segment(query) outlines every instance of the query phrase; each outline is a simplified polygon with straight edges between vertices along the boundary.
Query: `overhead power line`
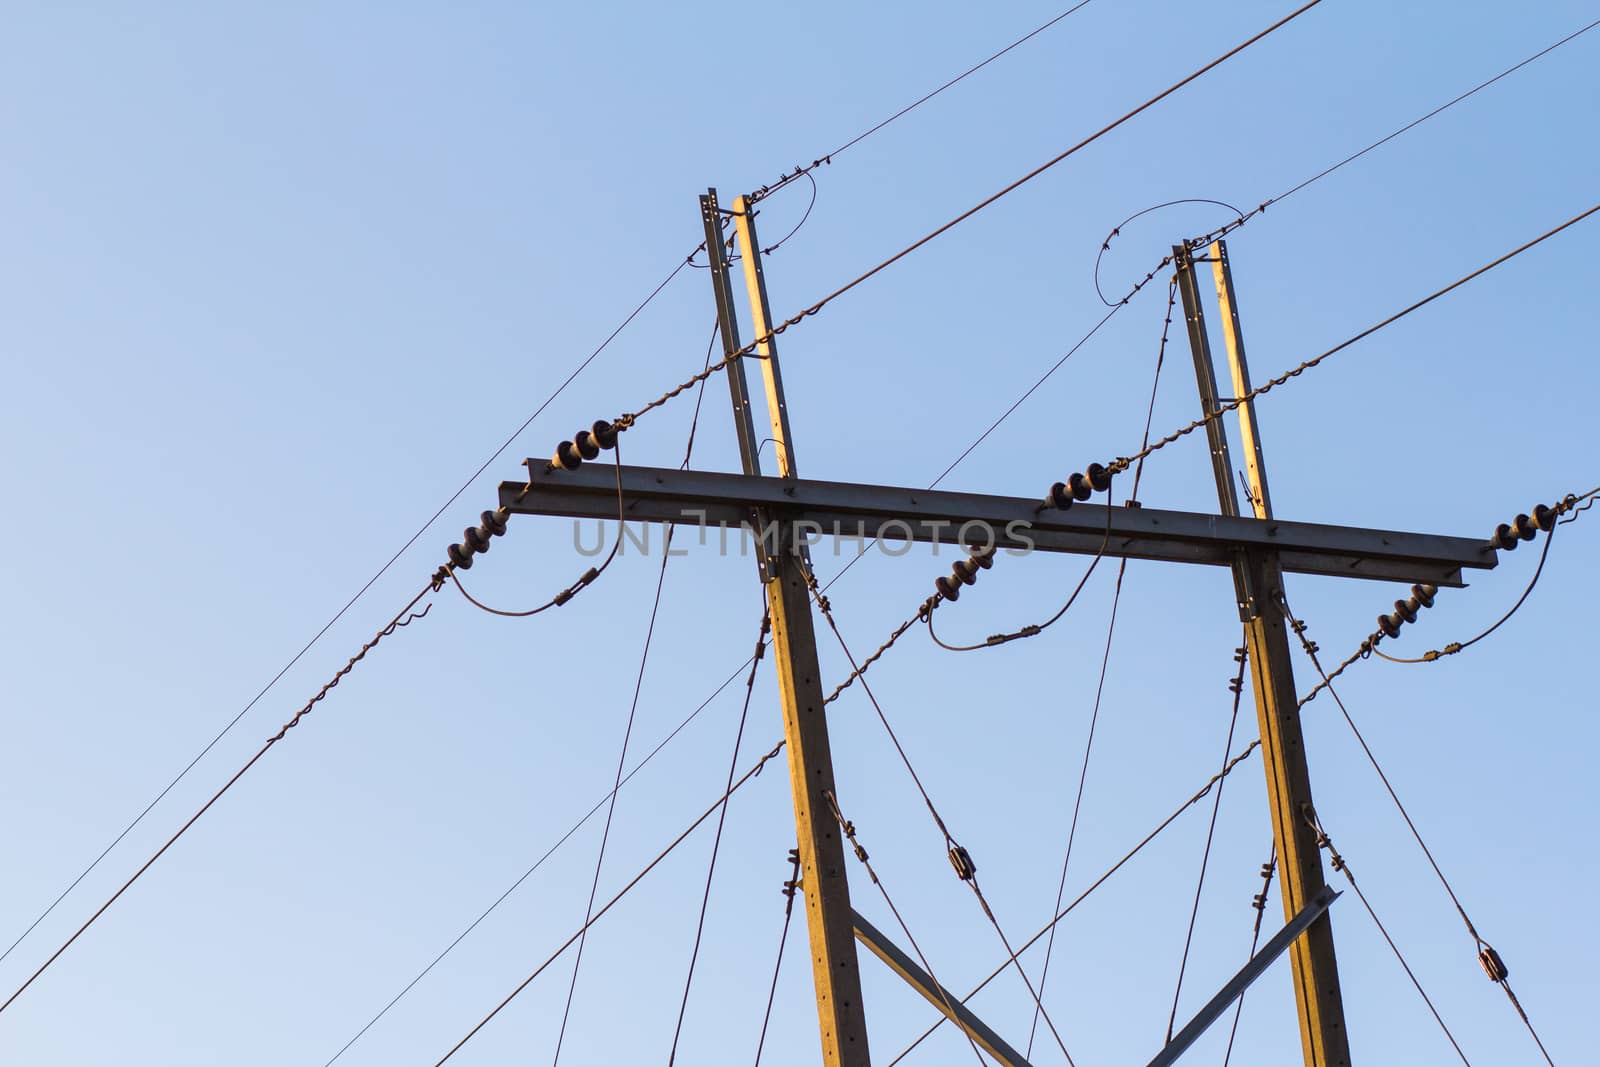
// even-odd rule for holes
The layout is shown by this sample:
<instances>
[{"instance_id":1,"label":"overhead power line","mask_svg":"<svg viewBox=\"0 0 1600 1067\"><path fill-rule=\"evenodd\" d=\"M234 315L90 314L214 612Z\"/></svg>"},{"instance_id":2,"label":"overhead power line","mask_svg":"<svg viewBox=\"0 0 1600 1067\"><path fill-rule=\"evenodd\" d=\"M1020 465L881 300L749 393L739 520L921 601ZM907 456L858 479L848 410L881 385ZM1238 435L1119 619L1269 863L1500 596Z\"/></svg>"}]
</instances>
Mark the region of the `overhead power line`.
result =
<instances>
[{"instance_id":1,"label":"overhead power line","mask_svg":"<svg viewBox=\"0 0 1600 1067\"><path fill-rule=\"evenodd\" d=\"M519 437L677 276L703 244L677 264L611 332L453 492L222 728L189 761L50 903L22 932L0 956L0 963L106 858L193 769L351 609Z\"/></svg>"},{"instance_id":2,"label":"overhead power line","mask_svg":"<svg viewBox=\"0 0 1600 1067\"><path fill-rule=\"evenodd\" d=\"M4 1012L26 990L207 812L225 794L272 748L323 700L358 663L386 637L426 615L428 611L413 612L418 603L440 587L436 581L430 581L338 671L208 800L130 877L0 1005L0 1012Z\"/></svg>"},{"instance_id":3,"label":"overhead power line","mask_svg":"<svg viewBox=\"0 0 1600 1067\"><path fill-rule=\"evenodd\" d=\"M1599 26L1600 20L1595 20L1485 80L1273 197L1268 198L1246 213L1220 200L1197 198L1173 200L1135 212L1112 229L1103 242L1095 261L1094 284L1102 302L1110 306L1120 306L1128 301L1173 261L1168 254L1121 298L1115 302L1105 299L1099 281L1101 260L1111 243L1128 224L1143 216L1165 208L1185 204L1210 204L1227 208L1237 217L1223 226L1204 235L1190 240L1189 244L1196 247L1207 244L1236 230L1258 215L1378 148L1423 124L1492 85Z\"/></svg>"},{"instance_id":4,"label":"overhead power line","mask_svg":"<svg viewBox=\"0 0 1600 1067\"><path fill-rule=\"evenodd\" d=\"M1212 412L1142 448L1132 456L1119 458L1105 466L1114 472L1122 471L1141 460L1309 370L1319 365L1327 359L1531 249L1600 211L1600 203L1584 211L1382 320L1245 394L1221 404Z\"/></svg>"},{"instance_id":5,"label":"overhead power line","mask_svg":"<svg viewBox=\"0 0 1600 1067\"><path fill-rule=\"evenodd\" d=\"M762 186L748 197L749 202L756 203L802 177L810 177L813 170L832 163L833 158L880 131L905 115L1062 21L1088 4L1092 0L1081 0L971 67L892 114L833 150L815 159L808 165L798 166L769 185Z\"/></svg>"},{"instance_id":6,"label":"overhead power line","mask_svg":"<svg viewBox=\"0 0 1600 1067\"><path fill-rule=\"evenodd\" d=\"M533 981L581 937L663 860L718 810L725 800L762 772L767 763L782 751L785 743L780 743L759 758L755 764L613 896L603 905L594 911L590 918L466 1034L442 1057L436 1062L435 1067L439 1067L451 1058L494 1018Z\"/></svg>"},{"instance_id":7,"label":"overhead power line","mask_svg":"<svg viewBox=\"0 0 1600 1067\"><path fill-rule=\"evenodd\" d=\"M711 375L720 372L736 360L744 358L803 320L818 313L829 304L1032 180L1234 57L1319 4L1324 0L1310 0L1303 5L1117 118L874 266L830 292L819 300L779 323L746 345L638 409L619 417L614 424L618 430L625 430L643 415L661 406Z\"/></svg>"}]
</instances>

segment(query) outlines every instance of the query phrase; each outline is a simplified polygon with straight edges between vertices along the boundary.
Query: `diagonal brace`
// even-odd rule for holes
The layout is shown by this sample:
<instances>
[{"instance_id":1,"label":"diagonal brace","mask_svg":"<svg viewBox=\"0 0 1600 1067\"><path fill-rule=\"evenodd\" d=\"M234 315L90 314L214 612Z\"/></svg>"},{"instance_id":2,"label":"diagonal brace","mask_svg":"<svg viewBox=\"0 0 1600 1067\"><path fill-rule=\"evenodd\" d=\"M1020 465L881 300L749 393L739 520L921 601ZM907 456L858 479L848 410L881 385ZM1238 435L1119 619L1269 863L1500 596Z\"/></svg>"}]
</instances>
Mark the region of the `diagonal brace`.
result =
<instances>
[{"instance_id":1,"label":"diagonal brace","mask_svg":"<svg viewBox=\"0 0 1600 1067\"><path fill-rule=\"evenodd\" d=\"M969 1033L981 1048L1005 1067L1030 1067L1027 1060L966 1007L959 996L939 984L910 957L858 913L852 912L855 938L882 960L935 1008Z\"/></svg>"},{"instance_id":2,"label":"diagonal brace","mask_svg":"<svg viewBox=\"0 0 1600 1067\"><path fill-rule=\"evenodd\" d=\"M1289 923L1272 938L1251 959L1149 1063L1147 1067L1167 1067L1178 1059L1270 965L1316 920L1321 917L1341 894L1330 887L1325 886Z\"/></svg>"}]
</instances>

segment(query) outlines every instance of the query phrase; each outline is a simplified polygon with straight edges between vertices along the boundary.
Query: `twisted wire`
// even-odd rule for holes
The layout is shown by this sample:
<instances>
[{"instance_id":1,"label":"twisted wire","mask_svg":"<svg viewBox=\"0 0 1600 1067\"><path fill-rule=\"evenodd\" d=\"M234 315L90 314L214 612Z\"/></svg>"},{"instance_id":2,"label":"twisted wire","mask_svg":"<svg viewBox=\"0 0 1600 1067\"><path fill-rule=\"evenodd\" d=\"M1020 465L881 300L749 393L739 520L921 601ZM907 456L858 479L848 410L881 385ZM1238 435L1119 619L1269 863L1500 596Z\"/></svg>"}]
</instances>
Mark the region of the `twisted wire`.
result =
<instances>
[{"instance_id":1,"label":"twisted wire","mask_svg":"<svg viewBox=\"0 0 1600 1067\"><path fill-rule=\"evenodd\" d=\"M1319 4L1324 0L1310 0L1298 8L1071 146L864 272L835 289L814 303L775 325L766 333L634 412L624 414L615 421L618 429L627 429L641 416L666 403L689 388L737 360L746 357L805 319L818 313L829 304L972 217L991 205L1206 74Z\"/></svg>"},{"instance_id":2,"label":"twisted wire","mask_svg":"<svg viewBox=\"0 0 1600 1067\"><path fill-rule=\"evenodd\" d=\"M1292 369L1238 397L1221 404L1215 410L1146 446L1130 457L1120 457L1106 466L1113 471L1120 471L1246 404L1320 364L1325 360L1551 238L1600 211L1600 204L1596 204L1575 216L1465 275Z\"/></svg>"},{"instance_id":3,"label":"twisted wire","mask_svg":"<svg viewBox=\"0 0 1600 1067\"><path fill-rule=\"evenodd\" d=\"M476 481L611 343L675 279L695 253L679 262L623 320L456 489L410 536L265 684L188 762L49 904L0 955L0 962L4 962L21 943L149 814L193 769L277 684L349 611Z\"/></svg>"},{"instance_id":4,"label":"twisted wire","mask_svg":"<svg viewBox=\"0 0 1600 1067\"><path fill-rule=\"evenodd\" d=\"M1170 201L1147 208L1128 217L1108 234L1096 259L1094 278L1096 291L1103 303L1113 304L1104 297L1099 283L1100 261L1113 239L1119 235L1122 227L1142 216L1167 207L1192 203L1214 204L1232 210L1237 217L1221 227L1188 241L1190 247L1200 247L1235 231L1273 206L1425 122L1600 25L1600 20L1596 20L1485 80L1401 127L1380 138L1274 197L1269 197L1246 213L1222 201L1203 198L1189 198ZM1173 261L1168 253L1116 303L1126 303Z\"/></svg>"},{"instance_id":5,"label":"twisted wire","mask_svg":"<svg viewBox=\"0 0 1600 1067\"><path fill-rule=\"evenodd\" d=\"M1204 245L1237 229L1252 218L1278 203L1425 122L1600 25L1600 20L1595 20L1474 86L1417 118L1306 179L1275 197L1270 197L1247 213L1241 213L1238 218L1220 228L1190 242L1194 246Z\"/></svg>"},{"instance_id":6,"label":"twisted wire","mask_svg":"<svg viewBox=\"0 0 1600 1067\"><path fill-rule=\"evenodd\" d=\"M809 165L796 167L793 172L786 173L769 185L764 185L747 197L747 201L753 204L771 195L801 177L811 178L815 189L815 180L810 173L822 165L830 165L833 158L871 136L905 115L1066 18L1088 4L1091 0L1081 0L958 75L899 110L830 152L813 160Z\"/></svg>"},{"instance_id":7,"label":"twisted wire","mask_svg":"<svg viewBox=\"0 0 1600 1067\"><path fill-rule=\"evenodd\" d=\"M32 973L0 1006L0 1013L4 1012L70 947L224 795L275 745L313 711L354 667L387 636L425 616L431 605L419 612L413 610L422 599L439 588L437 582L431 580L401 608L399 612L352 656L276 733L268 738L258 751L173 834Z\"/></svg>"}]
</instances>

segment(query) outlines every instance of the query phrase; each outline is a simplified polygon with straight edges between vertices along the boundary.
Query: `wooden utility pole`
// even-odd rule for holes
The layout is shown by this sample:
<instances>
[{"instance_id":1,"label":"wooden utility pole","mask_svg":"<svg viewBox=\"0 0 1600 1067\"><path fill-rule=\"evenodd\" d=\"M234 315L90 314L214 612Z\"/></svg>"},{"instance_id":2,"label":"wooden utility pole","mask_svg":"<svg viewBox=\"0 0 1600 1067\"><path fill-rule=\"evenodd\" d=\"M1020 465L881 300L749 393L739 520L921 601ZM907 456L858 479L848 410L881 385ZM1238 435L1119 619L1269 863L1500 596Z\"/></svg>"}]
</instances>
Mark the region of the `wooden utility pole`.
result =
<instances>
[{"instance_id":1,"label":"wooden utility pole","mask_svg":"<svg viewBox=\"0 0 1600 1067\"><path fill-rule=\"evenodd\" d=\"M868 1067L870 1062L843 842L827 800L836 793L803 543L783 529L774 544L757 537L770 616L793 799L824 1062L827 1067ZM725 354L739 351L740 344L723 246L721 215L714 188L701 201L707 248ZM758 345L779 478L789 481L798 476L775 343L769 339ZM769 334L770 316L753 214L745 198L735 200L734 215L756 338ZM727 367L746 476L760 476L759 451L741 358ZM766 510L756 510L757 530L770 529Z\"/></svg>"},{"instance_id":2,"label":"wooden utility pole","mask_svg":"<svg viewBox=\"0 0 1600 1067\"><path fill-rule=\"evenodd\" d=\"M1324 890L1324 874L1310 814L1314 811L1283 604L1283 572L1276 552L1261 547L1240 550L1234 568L1237 601L1246 631L1285 919L1291 919ZM1330 917L1324 912L1291 947L1290 958L1306 1067L1348 1067L1350 1059ZM1220 405L1192 247L1183 244L1173 251L1204 415L1216 414ZM1247 396L1251 387L1225 242L1212 242L1205 257L1212 265L1234 396ZM1238 408L1242 444L1247 455L1244 479L1256 519L1271 522L1272 513L1260 437L1252 401ZM1240 514L1225 427L1218 418L1206 424L1221 510L1226 515Z\"/></svg>"}]
</instances>

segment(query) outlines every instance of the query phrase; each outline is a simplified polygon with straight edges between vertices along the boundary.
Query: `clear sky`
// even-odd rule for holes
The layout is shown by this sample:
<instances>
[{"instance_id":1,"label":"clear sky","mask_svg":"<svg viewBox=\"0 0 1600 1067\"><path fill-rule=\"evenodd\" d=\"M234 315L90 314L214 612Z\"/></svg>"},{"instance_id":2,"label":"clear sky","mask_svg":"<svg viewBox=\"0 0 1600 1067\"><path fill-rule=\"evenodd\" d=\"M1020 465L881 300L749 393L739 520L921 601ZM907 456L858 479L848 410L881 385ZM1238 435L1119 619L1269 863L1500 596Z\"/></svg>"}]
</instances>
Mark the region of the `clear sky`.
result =
<instances>
[{"instance_id":1,"label":"clear sky","mask_svg":"<svg viewBox=\"0 0 1600 1067\"><path fill-rule=\"evenodd\" d=\"M844 142L1065 5L884 5L11 5L0 49L0 344L4 357L5 546L2 950L701 239L696 195L715 184L727 201ZM444 590L427 618L382 644L1 1018L0 1059L23 1065L320 1065L607 791L617 762L660 563L630 552L568 607L524 620L491 618ZM926 485L1100 317L1093 258L1108 229L1151 203L1200 196L1253 206L1598 16L1592 4L1327 3L809 319L780 343L801 473L839 480ZM1518 512L1595 484L1594 219L1347 351L1259 404L1279 517L1483 537ZM1497 947L1557 1063L1582 1062L1595 1000L1591 754L1600 738L1588 674L1600 518L1562 528L1541 584L1513 623L1466 653L1426 667L1358 663L1339 688L1480 930ZM1257 379L1294 365L1600 200L1598 30L1269 210L1229 241L1245 330ZM789 315L1286 13L1292 3L1096 2L820 169L810 220L766 265L775 310ZM1116 568L1101 566L1063 622L1033 640L957 657L913 629L868 677L1015 943L1049 918L1098 674ZM714 312L705 272L686 270L0 966L0 994L14 988L414 592L520 462L596 419L635 409L701 367ZM1140 563L1128 567L1067 891L1084 887L1216 770L1227 726L1237 627L1226 570ZM1162 1043L1210 811L1198 805L1060 926L1046 1002L1078 1064L1143 1062ZM1306 710L1313 780L1322 819L1473 1063L1535 1063L1537 1054L1331 702ZM792 808L781 762L733 799L678 1056L684 1064L740 1063L753 1057L781 922ZM1032 495L1071 471L1137 448L1166 301L1161 281L1143 293L945 480L948 488ZM870 708L855 689L831 713L841 800L939 978L964 992L1004 957ZM562 1064L664 1061L672 1039L711 841L702 830L594 928L576 990ZM598 819L581 830L338 1062L430 1065L580 924L599 845ZM753 562L697 548L669 566L629 754L630 766L731 674L752 647L761 609ZM721 792L741 705L736 682L621 792L599 887L605 900ZM1227 779L1179 1017L1195 1010L1244 959L1269 834L1259 762ZM1353 894L1332 913L1354 1054L1361 1063L1451 1063L1455 1057ZM582 573L566 521L521 519L468 576L470 590L497 607L531 607ZM1040 555L997 565L940 623L967 640L1049 616L1083 572L1084 560ZM858 656L914 609L952 556L865 559L830 594ZM483 1065L551 1059L571 959L548 971L451 1062ZM1473 634L1517 598L1537 557L1527 548L1440 602L1396 647L1416 652ZM1289 591L1327 657L1344 658L1402 587L1300 576ZM815 1011L797 914L763 1063L816 1063ZM1286 963L1250 993L1234 1063L1295 1063L1299 1053ZM1139 219L1105 256L1107 287L1142 276L1173 241L1226 220L1224 209L1190 205ZM873 1053L886 1064L934 1014L870 956L861 960ZM1206 448L1196 435L1151 459L1141 494L1150 507L1215 509ZM628 462L676 466L695 403L685 395L625 435ZM1176 330L1155 404L1157 434L1198 413L1187 349ZM694 466L738 465L721 378L705 391ZM1012 976L973 1002L1000 1032L1025 1043L1032 1003ZM750 706L743 764L780 734L769 664ZM763 236L787 232L810 199L804 182L766 202ZM856 906L883 929L894 920L852 861ZM947 1027L918 1057L957 1063L971 1054ZM824 674L844 676L838 647L822 646ZM1222 1031L1190 1055L1220 1063ZM1256 735L1247 698L1236 745ZM1063 1062L1046 1037L1034 1061Z\"/></svg>"}]
</instances>

